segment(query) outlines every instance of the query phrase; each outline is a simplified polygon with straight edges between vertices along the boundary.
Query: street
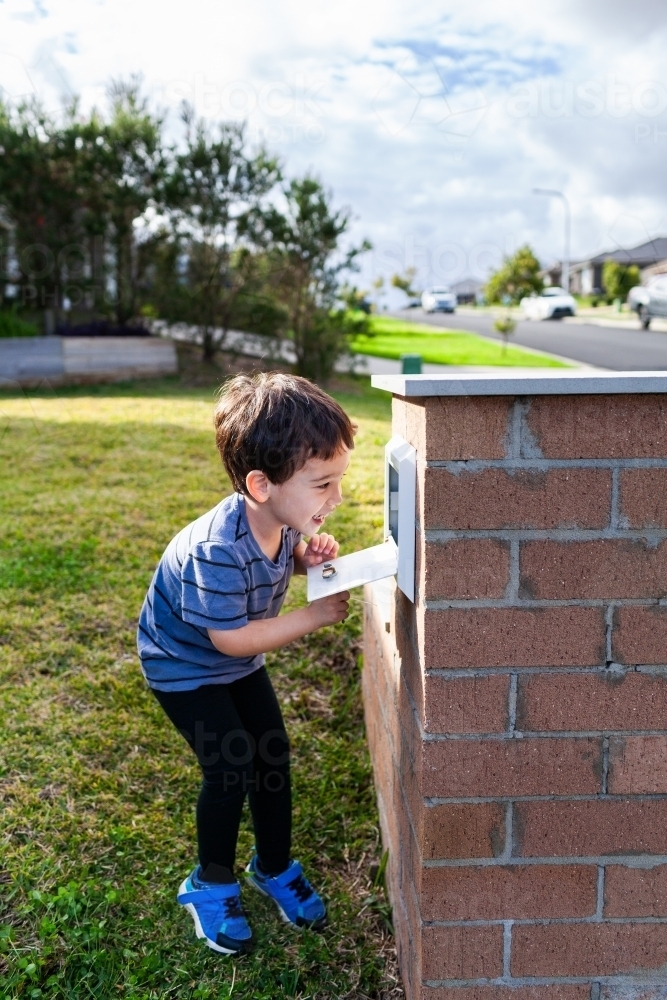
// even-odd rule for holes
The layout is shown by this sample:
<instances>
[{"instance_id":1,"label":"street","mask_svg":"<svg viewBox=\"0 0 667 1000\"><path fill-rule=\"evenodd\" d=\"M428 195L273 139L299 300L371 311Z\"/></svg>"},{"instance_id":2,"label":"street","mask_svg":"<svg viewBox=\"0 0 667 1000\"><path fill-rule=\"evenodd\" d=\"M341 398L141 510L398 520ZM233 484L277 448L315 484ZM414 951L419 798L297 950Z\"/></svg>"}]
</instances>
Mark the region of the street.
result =
<instances>
[{"instance_id":1,"label":"street","mask_svg":"<svg viewBox=\"0 0 667 1000\"><path fill-rule=\"evenodd\" d=\"M536 321L520 320L510 342L558 355L588 364L614 370L667 370L667 333L624 328L617 329L589 324L577 324L558 321ZM493 329L494 317L487 313L474 314L470 312L424 314L419 308L389 314L397 318L444 328L466 330L497 339L502 339Z\"/></svg>"}]
</instances>

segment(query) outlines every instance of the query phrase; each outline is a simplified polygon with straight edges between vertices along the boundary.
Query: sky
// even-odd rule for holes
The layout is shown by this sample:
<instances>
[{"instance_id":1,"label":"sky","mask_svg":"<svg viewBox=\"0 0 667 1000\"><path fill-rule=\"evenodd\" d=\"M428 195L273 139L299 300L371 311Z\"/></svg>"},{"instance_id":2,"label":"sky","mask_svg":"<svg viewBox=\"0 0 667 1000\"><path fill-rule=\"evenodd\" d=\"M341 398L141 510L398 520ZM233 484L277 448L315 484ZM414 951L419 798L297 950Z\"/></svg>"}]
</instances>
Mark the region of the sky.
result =
<instances>
[{"instance_id":1,"label":"sky","mask_svg":"<svg viewBox=\"0 0 667 1000\"><path fill-rule=\"evenodd\" d=\"M504 0L503 4L489 0L402 0L279 0L192 0L172 6L149 0L0 0L0 94L12 100L31 93L55 110L65 96L80 95L83 107L104 106L107 82L140 73L153 106L165 110L169 129L177 131L179 103L185 98L209 121L246 119L250 144L263 143L280 156L287 176L315 173L333 193L334 204L352 209L351 241L369 238L374 248L364 259L359 285L415 266L419 284L447 285L467 276L482 278L508 254L527 241L546 266L564 253L564 206L559 198L532 194L535 187L559 190L568 198L572 217L571 258L575 260L606 249L634 245L667 232L667 7L662 0Z\"/></svg>"}]
</instances>

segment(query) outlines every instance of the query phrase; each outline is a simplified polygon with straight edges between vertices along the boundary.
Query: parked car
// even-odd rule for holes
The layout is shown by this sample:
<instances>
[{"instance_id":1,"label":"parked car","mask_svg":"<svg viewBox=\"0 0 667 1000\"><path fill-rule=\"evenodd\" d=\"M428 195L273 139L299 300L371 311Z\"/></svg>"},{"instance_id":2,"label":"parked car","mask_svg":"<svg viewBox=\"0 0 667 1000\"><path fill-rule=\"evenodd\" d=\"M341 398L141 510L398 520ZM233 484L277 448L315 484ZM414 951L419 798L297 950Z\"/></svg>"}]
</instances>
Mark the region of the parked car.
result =
<instances>
[{"instance_id":1,"label":"parked car","mask_svg":"<svg viewBox=\"0 0 667 1000\"><path fill-rule=\"evenodd\" d=\"M640 285L632 288L628 296L628 302L630 309L636 312L643 328L648 329L653 318L660 317L667 317L667 274L661 274L652 278L646 286Z\"/></svg>"},{"instance_id":2,"label":"parked car","mask_svg":"<svg viewBox=\"0 0 667 1000\"><path fill-rule=\"evenodd\" d=\"M454 313L457 303L456 296L446 288L433 288L424 291L421 298L421 302L424 312L429 313L440 311L450 313Z\"/></svg>"},{"instance_id":3,"label":"parked car","mask_svg":"<svg viewBox=\"0 0 667 1000\"><path fill-rule=\"evenodd\" d=\"M562 288L557 286L551 286L544 289L540 295L532 295L521 300L520 306L526 318L534 320L559 319L567 316L574 316L576 312L576 303L574 298Z\"/></svg>"}]
</instances>

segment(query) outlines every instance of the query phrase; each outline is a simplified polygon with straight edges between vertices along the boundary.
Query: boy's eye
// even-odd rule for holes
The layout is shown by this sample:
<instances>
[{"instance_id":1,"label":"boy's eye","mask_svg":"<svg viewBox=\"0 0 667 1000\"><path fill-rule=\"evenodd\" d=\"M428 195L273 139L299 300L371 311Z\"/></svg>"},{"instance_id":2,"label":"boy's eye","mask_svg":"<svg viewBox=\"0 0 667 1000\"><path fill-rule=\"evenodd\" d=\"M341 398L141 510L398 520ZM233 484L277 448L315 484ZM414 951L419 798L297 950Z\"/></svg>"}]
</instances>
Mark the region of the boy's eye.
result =
<instances>
[{"instance_id":1,"label":"boy's eye","mask_svg":"<svg viewBox=\"0 0 667 1000\"><path fill-rule=\"evenodd\" d=\"M319 487L321 489L325 489L331 484L327 482L328 483L320 484Z\"/></svg>"}]
</instances>

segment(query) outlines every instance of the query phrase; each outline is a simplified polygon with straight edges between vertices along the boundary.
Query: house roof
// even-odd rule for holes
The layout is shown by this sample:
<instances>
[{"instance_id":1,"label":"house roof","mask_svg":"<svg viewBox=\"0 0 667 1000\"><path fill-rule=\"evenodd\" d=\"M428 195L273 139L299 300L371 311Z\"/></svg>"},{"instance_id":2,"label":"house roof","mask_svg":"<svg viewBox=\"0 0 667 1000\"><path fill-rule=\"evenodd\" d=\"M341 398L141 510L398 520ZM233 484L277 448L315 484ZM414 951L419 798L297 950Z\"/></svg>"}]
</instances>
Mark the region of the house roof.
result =
<instances>
[{"instance_id":1,"label":"house roof","mask_svg":"<svg viewBox=\"0 0 667 1000\"><path fill-rule=\"evenodd\" d=\"M469 277L461 280L450 285L450 290L455 293L464 294L474 294L483 287L483 283L475 279Z\"/></svg>"},{"instance_id":2,"label":"house roof","mask_svg":"<svg viewBox=\"0 0 667 1000\"><path fill-rule=\"evenodd\" d=\"M603 264L606 260L612 260L624 264L635 264L642 268L663 260L667 259L667 237L659 237L632 248L619 248L615 250L601 253L593 257L582 260L572 266L580 268L586 266Z\"/></svg>"}]
</instances>

